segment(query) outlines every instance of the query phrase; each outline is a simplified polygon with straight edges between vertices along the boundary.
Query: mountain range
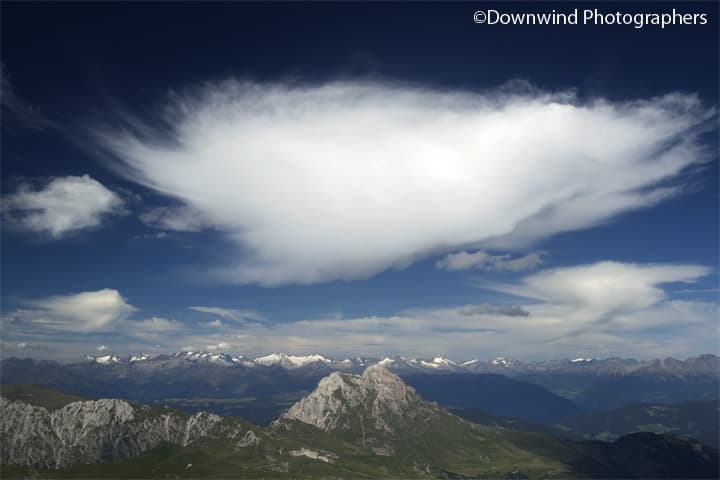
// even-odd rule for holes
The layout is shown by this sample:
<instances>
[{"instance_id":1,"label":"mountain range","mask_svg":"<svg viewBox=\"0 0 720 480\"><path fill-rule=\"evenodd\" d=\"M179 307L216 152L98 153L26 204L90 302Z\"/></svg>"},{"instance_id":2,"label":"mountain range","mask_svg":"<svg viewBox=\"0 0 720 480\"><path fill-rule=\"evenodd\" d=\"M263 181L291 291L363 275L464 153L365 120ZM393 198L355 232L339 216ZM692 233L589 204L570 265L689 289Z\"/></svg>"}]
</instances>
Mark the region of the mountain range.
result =
<instances>
[{"instance_id":1,"label":"mountain range","mask_svg":"<svg viewBox=\"0 0 720 480\"><path fill-rule=\"evenodd\" d=\"M2 478L25 477L33 472L41 477L108 478L294 477L397 478L680 478L710 478L718 472L718 451L686 437L645 433L622 437L615 443L570 441L535 432L526 432L502 426L478 425L454 415L435 403L424 400L416 390L384 367L375 363L359 374L335 372L321 379L317 386L267 427L259 428L237 418L201 413L190 415L170 409L140 405L117 399L82 400L35 387L16 390L0 402L0 433L2 437Z\"/></svg>"},{"instance_id":2,"label":"mountain range","mask_svg":"<svg viewBox=\"0 0 720 480\"><path fill-rule=\"evenodd\" d=\"M337 361L321 355L298 356L273 354L253 359L214 352L179 352L171 355L134 355L122 358L112 355L90 356L84 361L69 364L13 358L3 360L0 366L3 382L9 384L28 383L90 398L123 398L162 406L167 405L193 413L203 410L225 415L239 415L257 424L267 424L315 387L319 380L333 372L360 373L369 366L377 364L397 374L428 399L449 407L480 410L486 413L533 421L557 421L584 411L604 410L637 404L669 404L694 400L711 401L717 399L720 386L720 358L707 354L683 360L581 359L534 362L521 362L505 359L457 363L442 357L425 360L400 357L372 358L352 357Z\"/></svg>"}]
</instances>

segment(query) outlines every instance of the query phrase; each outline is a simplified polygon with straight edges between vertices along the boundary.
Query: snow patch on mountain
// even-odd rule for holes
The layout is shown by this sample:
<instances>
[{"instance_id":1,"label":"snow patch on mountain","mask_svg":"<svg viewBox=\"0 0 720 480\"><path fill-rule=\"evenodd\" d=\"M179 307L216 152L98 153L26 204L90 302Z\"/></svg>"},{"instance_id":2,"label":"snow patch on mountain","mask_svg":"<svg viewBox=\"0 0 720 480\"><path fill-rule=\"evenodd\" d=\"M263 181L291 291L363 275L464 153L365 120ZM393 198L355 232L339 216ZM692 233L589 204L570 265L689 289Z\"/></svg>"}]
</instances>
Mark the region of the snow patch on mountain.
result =
<instances>
[{"instance_id":1,"label":"snow patch on mountain","mask_svg":"<svg viewBox=\"0 0 720 480\"><path fill-rule=\"evenodd\" d=\"M255 358L254 363L267 366L275 365L279 365L284 367L295 368L319 362L324 363L332 363L332 361L328 358L318 354L303 356L288 355L283 353L275 353Z\"/></svg>"},{"instance_id":2,"label":"snow patch on mountain","mask_svg":"<svg viewBox=\"0 0 720 480\"><path fill-rule=\"evenodd\" d=\"M292 450L288 452L291 456L297 457L301 456L316 460L322 461L328 463L332 463L339 457L329 452L319 452L309 449L305 448L301 448L297 450Z\"/></svg>"},{"instance_id":3,"label":"snow patch on mountain","mask_svg":"<svg viewBox=\"0 0 720 480\"><path fill-rule=\"evenodd\" d=\"M88 362L95 363L102 365L111 365L120 363L120 359L113 355L95 356L89 355L85 357Z\"/></svg>"}]
</instances>

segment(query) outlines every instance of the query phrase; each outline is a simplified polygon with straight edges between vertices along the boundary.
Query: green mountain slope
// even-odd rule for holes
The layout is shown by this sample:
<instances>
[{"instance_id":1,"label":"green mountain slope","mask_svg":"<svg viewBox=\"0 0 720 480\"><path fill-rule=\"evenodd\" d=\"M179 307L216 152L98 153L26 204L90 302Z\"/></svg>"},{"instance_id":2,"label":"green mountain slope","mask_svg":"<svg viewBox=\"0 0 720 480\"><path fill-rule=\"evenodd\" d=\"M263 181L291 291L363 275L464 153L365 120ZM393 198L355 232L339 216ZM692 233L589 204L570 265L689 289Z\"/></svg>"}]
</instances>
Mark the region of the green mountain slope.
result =
<instances>
[{"instance_id":1,"label":"green mountain slope","mask_svg":"<svg viewBox=\"0 0 720 480\"><path fill-rule=\"evenodd\" d=\"M28 404L46 408L49 410L56 410L61 408L70 403L85 400L83 397L76 395L71 395L30 384L2 384L0 387L0 396L11 400L22 401Z\"/></svg>"},{"instance_id":2,"label":"green mountain slope","mask_svg":"<svg viewBox=\"0 0 720 480\"><path fill-rule=\"evenodd\" d=\"M720 403L716 401L693 401L670 405L633 405L605 411L583 413L559 422L560 426L568 429L585 439L594 439L606 441L613 441L624 435L636 432L670 433L689 436L707 445L717 448L719 443L720 419Z\"/></svg>"}]
</instances>

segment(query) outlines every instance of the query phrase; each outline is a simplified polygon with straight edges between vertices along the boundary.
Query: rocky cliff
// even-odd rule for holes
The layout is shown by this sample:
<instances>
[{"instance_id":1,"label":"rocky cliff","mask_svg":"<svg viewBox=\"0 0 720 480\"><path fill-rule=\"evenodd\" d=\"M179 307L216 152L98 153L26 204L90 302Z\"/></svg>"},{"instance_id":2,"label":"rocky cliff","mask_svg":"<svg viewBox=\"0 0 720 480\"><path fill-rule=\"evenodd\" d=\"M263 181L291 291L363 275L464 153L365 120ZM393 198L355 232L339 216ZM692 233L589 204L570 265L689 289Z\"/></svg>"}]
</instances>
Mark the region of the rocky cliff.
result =
<instances>
[{"instance_id":1,"label":"rocky cliff","mask_svg":"<svg viewBox=\"0 0 720 480\"><path fill-rule=\"evenodd\" d=\"M76 464L114 461L131 457L156 447L165 442L186 446L207 439L239 439L244 429L239 422L203 412L190 416L167 410L156 409L146 406L134 406L122 400L110 399L74 402L52 412L44 408L17 401L0 398L0 436L3 441L0 458L3 464L14 464L31 466L37 468L65 468Z\"/></svg>"}]
</instances>

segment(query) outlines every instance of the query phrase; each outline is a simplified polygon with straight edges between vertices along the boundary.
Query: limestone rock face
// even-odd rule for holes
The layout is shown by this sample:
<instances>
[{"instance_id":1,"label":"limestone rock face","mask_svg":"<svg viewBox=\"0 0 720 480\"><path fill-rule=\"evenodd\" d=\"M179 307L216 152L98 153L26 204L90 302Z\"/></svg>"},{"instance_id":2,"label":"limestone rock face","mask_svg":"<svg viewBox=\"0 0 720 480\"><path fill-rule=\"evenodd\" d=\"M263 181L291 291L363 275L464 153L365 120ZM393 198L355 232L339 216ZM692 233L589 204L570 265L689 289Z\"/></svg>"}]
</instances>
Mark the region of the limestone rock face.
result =
<instances>
[{"instance_id":1,"label":"limestone rock face","mask_svg":"<svg viewBox=\"0 0 720 480\"><path fill-rule=\"evenodd\" d=\"M439 413L438 407L422 400L415 390L382 366L377 364L369 367L360 375L335 372L322 379L314 391L291 407L278 421L278 426L290 419L312 425L326 432L338 432L350 437L354 442L386 456L394 451L394 439L409 433L408 429L417 428L417 423Z\"/></svg>"},{"instance_id":2,"label":"limestone rock face","mask_svg":"<svg viewBox=\"0 0 720 480\"><path fill-rule=\"evenodd\" d=\"M240 435L242 428L223 421L219 416L202 412L189 416L174 412L154 410L147 406L134 406L122 400L106 399L71 403L60 409L51 412L44 408L17 401L0 398L0 433L3 445L0 458L3 464L15 464L31 466L38 468L64 468L77 464L120 460L134 456L167 442L185 446L209 437L232 438Z\"/></svg>"},{"instance_id":3,"label":"limestone rock face","mask_svg":"<svg viewBox=\"0 0 720 480\"><path fill-rule=\"evenodd\" d=\"M414 390L408 386L398 377L381 366L376 364L367 368L361 376L337 372L331 374L320 381L317 387L312 393L295 404L282 417L313 425L324 431L347 430L358 416L380 420L388 416L399 416L409 405L421 402L420 398ZM381 425L387 422L380 421Z\"/></svg>"}]
</instances>

